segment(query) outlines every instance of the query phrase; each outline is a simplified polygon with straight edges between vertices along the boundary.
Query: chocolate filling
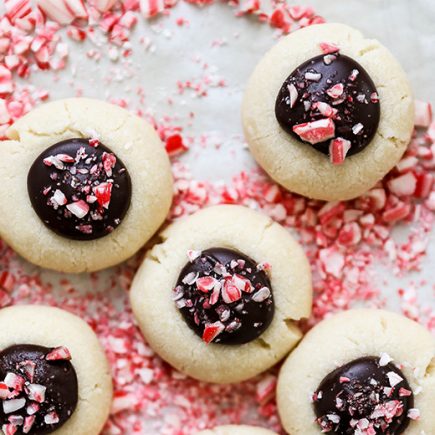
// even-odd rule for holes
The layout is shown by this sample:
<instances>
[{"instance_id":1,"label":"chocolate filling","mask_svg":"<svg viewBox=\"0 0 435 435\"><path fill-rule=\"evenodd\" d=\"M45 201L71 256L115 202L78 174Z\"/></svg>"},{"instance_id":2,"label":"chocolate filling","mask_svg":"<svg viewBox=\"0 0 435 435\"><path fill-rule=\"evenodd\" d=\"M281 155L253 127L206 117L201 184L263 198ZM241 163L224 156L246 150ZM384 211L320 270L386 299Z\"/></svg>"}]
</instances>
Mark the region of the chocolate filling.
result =
<instances>
[{"instance_id":1,"label":"chocolate filling","mask_svg":"<svg viewBox=\"0 0 435 435\"><path fill-rule=\"evenodd\" d=\"M78 400L78 384L76 372L71 362L65 359L50 359L54 349L30 344L22 344L9 347L0 353L0 394L2 405L0 409L0 426L5 433L29 434L47 434L58 430L71 416L76 408Z\"/></svg>"},{"instance_id":2,"label":"chocolate filling","mask_svg":"<svg viewBox=\"0 0 435 435\"><path fill-rule=\"evenodd\" d=\"M35 161L29 171L27 181L29 197L34 210L46 226L58 234L67 238L78 240L91 240L101 238L112 232L121 222L130 206L131 196L131 180L123 162L114 155L107 147L95 140L83 139L76 138L63 141L55 144L44 151Z\"/></svg>"},{"instance_id":3,"label":"chocolate filling","mask_svg":"<svg viewBox=\"0 0 435 435\"><path fill-rule=\"evenodd\" d=\"M268 327L273 319L274 305L271 284L263 266L258 264L250 258L238 252L224 248L211 248L200 253L183 268L179 276L174 292L174 300L185 320L192 330L206 342L211 342L232 345L247 343L259 337Z\"/></svg>"},{"instance_id":4,"label":"chocolate filling","mask_svg":"<svg viewBox=\"0 0 435 435\"><path fill-rule=\"evenodd\" d=\"M379 99L376 88L371 78L362 66L350 57L343 55L336 53L317 56L301 64L284 82L277 96L275 108L276 119L284 130L296 139L309 144L319 151L325 154L330 153L331 140L339 138L349 142L350 148L346 155L355 154L363 150L372 140L377 130L380 118L380 108ZM318 121L315 125L304 125Z\"/></svg>"},{"instance_id":5,"label":"chocolate filling","mask_svg":"<svg viewBox=\"0 0 435 435\"><path fill-rule=\"evenodd\" d=\"M409 384L401 370L390 362L381 366L379 357L364 357L355 360L335 370L326 376L322 381L314 395L314 407L318 423L324 432L329 432L346 435L353 435L359 429L374 430L376 434L397 435L403 433L409 424L408 411L413 408L414 400L413 394Z\"/></svg>"}]
</instances>

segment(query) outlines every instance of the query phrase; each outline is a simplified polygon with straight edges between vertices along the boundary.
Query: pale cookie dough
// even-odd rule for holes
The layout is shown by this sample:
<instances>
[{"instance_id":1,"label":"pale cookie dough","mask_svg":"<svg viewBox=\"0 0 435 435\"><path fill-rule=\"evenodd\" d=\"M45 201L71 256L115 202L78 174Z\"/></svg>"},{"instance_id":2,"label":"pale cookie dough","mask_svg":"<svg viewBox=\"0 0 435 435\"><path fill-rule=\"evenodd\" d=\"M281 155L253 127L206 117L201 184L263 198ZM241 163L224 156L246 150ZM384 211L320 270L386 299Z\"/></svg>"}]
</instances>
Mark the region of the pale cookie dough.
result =
<instances>
[{"instance_id":1,"label":"pale cookie dough","mask_svg":"<svg viewBox=\"0 0 435 435\"><path fill-rule=\"evenodd\" d=\"M325 377L335 370L353 361L363 357L382 357L383 362L378 364L387 367L386 363L392 359L391 364L399 365L414 395L413 414L415 419L420 414L419 420L409 420L409 425L403 434L410 435L434 434L435 425L435 415L433 411L435 404L435 341L429 332L419 324L397 314L380 310L357 309L344 312L325 320L312 329L285 362L279 375L277 391L278 410L284 427L289 434L317 435L321 433L320 427L316 422L316 415L314 409L313 395ZM405 387L403 382L398 384L395 391L400 388ZM328 394L328 389L324 389L322 399ZM403 432L393 431L395 435ZM403 399L407 399L406 390ZM339 382L346 383L346 378ZM390 379L393 383L395 376Z\"/></svg>"},{"instance_id":2,"label":"pale cookie dough","mask_svg":"<svg viewBox=\"0 0 435 435\"><path fill-rule=\"evenodd\" d=\"M27 260L39 266L65 272L77 273L102 269L119 263L133 255L146 243L163 222L168 212L172 198L172 179L169 160L156 132L147 122L119 107L101 101L83 98L75 98L52 102L38 107L17 121L6 133L10 140L0 142L0 177L2 181L0 200L0 236L15 250ZM76 240L59 235L45 225L32 206L28 192L27 181L29 170L39 155L52 145L72 138L97 139L111 151L123 162L131 178L131 201L125 215L113 232L95 240ZM82 234L86 238L86 225ZM46 198L52 197L52 190ZM116 187L112 191L112 199Z\"/></svg>"},{"instance_id":3,"label":"pale cookie dough","mask_svg":"<svg viewBox=\"0 0 435 435\"><path fill-rule=\"evenodd\" d=\"M310 267L302 249L284 228L262 214L241 206L220 205L204 209L169 226L160 236L162 242L149 251L133 282L131 290L131 305L145 338L160 356L180 371L200 380L219 383L238 382L252 377L271 367L288 353L302 337L295 321L310 316L312 296ZM248 257L258 263L269 264L267 275L270 280L275 309L270 325L259 337L244 344L229 345L213 343L207 344L188 325L176 305L180 300L174 291L182 269L187 265L195 264L194 258L211 248L226 248ZM246 294L261 296L261 300L271 296L269 290L263 288L261 292ZM191 249L193 258L189 261L187 254Z\"/></svg>"},{"instance_id":4,"label":"pale cookie dough","mask_svg":"<svg viewBox=\"0 0 435 435\"><path fill-rule=\"evenodd\" d=\"M196 435L276 435L276 433L266 429L252 426L242 425L226 425L217 427L197 433Z\"/></svg>"},{"instance_id":5,"label":"pale cookie dough","mask_svg":"<svg viewBox=\"0 0 435 435\"><path fill-rule=\"evenodd\" d=\"M110 371L105 355L94 332L83 320L61 309L45 306L16 306L0 310L0 353L14 345L34 345L49 348L65 347L69 351L71 358L70 362L76 372L78 385L78 400L77 405L70 418L57 430L53 432L57 435L96 435L100 433L108 417L112 399L112 383ZM36 360L36 374L39 364ZM31 433L39 433L33 429Z\"/></svg>"},{"instance_id":6,"label":"pale cookie dough","mask_svg":"<svg viewBox=\"0 0 435 435\"><path fill-rule=\"evenodd\" d=\"M373 187L400 159L407 147L413 130L413 102L408 81L401 67L389 51L376 40L366 38L358 31L348 26L340 24L322 24L312 26L299 30L284 38L266 54L257 66L248 83L244 99L242 113L245 135L255 159L274 180L289 190L310 198L325 200L345 200L357 197ZM360 152L346 158L341 165L331 164L328 156L316 150L309 144L302 142L283 130L277 120L275 113L275 101L284 81L298 66L309 59L322 54L320 44L325 42L337 45L340 49L340 54L346 55L355 60L365 69L373 81L379 94L380 120L378 128L372 141Z\"/></svg>"}]
</instances>

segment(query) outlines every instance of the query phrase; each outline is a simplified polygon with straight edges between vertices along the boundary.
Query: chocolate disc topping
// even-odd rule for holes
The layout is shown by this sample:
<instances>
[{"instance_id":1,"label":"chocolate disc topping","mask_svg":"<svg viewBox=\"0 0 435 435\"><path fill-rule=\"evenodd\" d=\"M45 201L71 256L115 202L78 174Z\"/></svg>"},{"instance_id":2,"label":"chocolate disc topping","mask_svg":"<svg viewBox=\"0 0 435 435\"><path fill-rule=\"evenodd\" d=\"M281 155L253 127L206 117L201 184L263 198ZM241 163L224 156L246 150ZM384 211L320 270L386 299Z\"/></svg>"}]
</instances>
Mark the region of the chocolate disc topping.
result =
<instances>
[{"instance_id":1,"label":"chocolate disc topping","mask_svg":"<svg viewBox=\"0 0 435 435\"><path fill-rule=\"evenodd\" d=\"M283 84L276 99L275 112L277 120L284 130L300 141L311 144L315 149L325 154L330 154L333 163L342 163L346 155L351 155L360 152L370 143L376 132L380 118L380 108L379 99L376 88L371 78L361 65L351 58L337 53L322 55L313 58L302 64L294 71L290 75Z\"/></svg>"},{"instance_id":2,"label":"chocolate disc topping","mask_svg":"<svg viewBox=\"0 0 435 435\"><path fill-rule=\"evenodd\" d=\"M71 417L77 405L78 399L78 384L75 370L69 360L71 356L65 347L51 348L28 344L13 345L0 353L0 397L1 401L0 414L0 427L5 434L46 434L56 431Z\"/></svg>"},{"instance_id":3,"label":"chocolate disc topping","mask_svg":"<svg viewBox=\"0 0 435 435\"><path fill-rule=\"evenodd\" d=\"M35 160L28 174L28 191L33 208L42 221L52 230L62 236L77 240L92 240L105 236L114 230L121 222L130 206L131 196L131 184L130 177L124 165L107 147L93 139L68 139L52 146L47 149Z\"/></svg>"},{"instance_id":4,"label":"chocolate disc topping","mask_svg":"<svg viewBox=\"0 0 435 435\"><path fill-rule=\"evenodd\" d=\"M413 408L414 399L412 391L403 373L394 364L375 357L364 357L355 360L337 369L324 378L314 396L314 407L318 423L324 432L328 432L346 435L363 434L380 434L395 435L403 433L409 424L408 412Z\"/></svg>"},{"instance_id":5,"label":"chocolate disc topping","mask_svg":"<svg viewBox=\"0 0 435 435\"><path fill-rule=\"evenodd\" d=\"M226 248L212 248L202 252L192 251L188 253L190 261L181 272L174 290L174 299L176 304L188 325L207 343L211 342L231 345L247 343L259 337L268 327L272 320L274 312L274 304L270 280L265 271L269 267L266 263L258 264L253 260L242 254Z\"/></svg>"}]
</instances>

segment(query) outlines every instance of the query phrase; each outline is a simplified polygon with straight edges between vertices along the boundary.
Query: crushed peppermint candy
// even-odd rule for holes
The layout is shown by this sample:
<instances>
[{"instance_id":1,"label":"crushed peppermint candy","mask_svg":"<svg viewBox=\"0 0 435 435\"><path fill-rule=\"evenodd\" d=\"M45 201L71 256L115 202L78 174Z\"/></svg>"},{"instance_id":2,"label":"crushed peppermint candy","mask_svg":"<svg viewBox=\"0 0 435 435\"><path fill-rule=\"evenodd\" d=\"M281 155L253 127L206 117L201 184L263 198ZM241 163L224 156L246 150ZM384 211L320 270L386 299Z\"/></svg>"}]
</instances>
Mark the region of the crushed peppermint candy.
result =
<instances>
[{"instance_id":1,"label":"crushed peppermint candy","mask_svg":"<svg viewBox=\"0 0 435 435\"><path fill-rule=\"evenodd\" d=\"M78 390L77 377L73 367L69 361L71 357L69 350L63 346L52 349L30 344L18 344L0 351L0 398L1 402L0 425L5 433L31 433L41 431L51 431L59 428L68 420L75 410L78 400Z\"/></svg>"},{"instance_id":2,"label":"crushed peppermint candy","mask_svg":"<svg viewBox=\"0 0 435 435\"><path fill-rule=\"evenodd\" d=\"M283 84L276 99L275 108L275 115L278 122L284 130L300 141L310 144L316 150L329 155L332 164L342 164L347 155L358 153L368 145L376 132L380 117L379 100L374 83L366 71L354 60L347 56L340 54L338 47L333 44L320 43L324 54L310 59L299 66L290 75Z\"/></svg>"},{"instance_id":3,"label":"crushed peppermint candy","mask_svg":"<svg viewBox=\"0 0 435 435\"><path fill-rule=\"evenodd\" d=\"M414 396L408 383L400 370L384 358L381 366L381 360L374 357L361 357L335 370L323 379L313 397L313 404L317 417L316 421L324 433L360 433L356 429L365 431L364 433L402 433L409 423L409 414L413 415ZM341 382L344 377L347 382ZM401 388L394 388L400 384Z\"/></svg>"},{"instance_id":4,"label":"crushed peppermint candy","mask_svg":"<svg viewBox=\"0 0 435 435\"><path fill-rule=\"evenodd\" d=\"M61 235L70 238L84 240L90 240L105 236L114 230L121 222L130 205L131 185L127 170L119 159L104 146L101 142L90 144L91 140L85 139L71 139L57 143L47 149L33 164L28 175L28 188L33 207L43 222L51 229Z\"/></svg>"},{"instance_id":5,"label":"crushed peppermint candy","mask_svg":"<svg viewBox=\"0 0 435 435\"><path fill-rule=\"evenodd\" d=\"M187 323L202 338L205 343L212 343L239 344L248 342L260 336L267 328L272 320L274 309L273 298L269 279L264 270L251 259L239 253L226 248L212 248L201 252L190 260L193 251L188 251L187 255L190 261L183 269L176 285L173 298Z\"/></svg>"},{"instance_id":6,"label":"crushed peppermint candy","mask_svg":"<svg viewBox=\"0 0 435 435\"><path fill-rule=\"evenodd\" d=\"M432 229L435 198L432 173L435 168L435 124L433 120L429 127L420 126L404 158L417 159L411 170L418 180L416 191L397 199L388 186L388 180L401 175L402 168L397 167L380 183L360 198L350 201L334 203L311 201L285 191L257 170L238 174L226 184L203 181L193 177L188 166L172 159L176 193L170 219L178 219L210 204L236 203L257 208L295 233L303 244L316 272L313 278L315 292L313 316L302 326L309 328L330 313L363 304L379 307L398 305L402 313L435 331L435 307L426 302L424 295L433 294L434 288L422 278L416 279L414 273L423 269L428 258L428 237ZM185 377L158 358L143 339L132 317L127 291L142 254L113 269L84 277L82 281L65 276L50 279L24 264L17 255L0 239L0 307L21 303L47 304L59 306L84 318L96 331L108 355L113 373L115 392L112 412L103 435L156 432L168 435L183 435L228 422L265 426L279 433L281 429L276 409L274 383L276 368L248 382L229 386L204 384ZM28 0L6 1L0 40L0 88L3 93L0 99L0 133L32 108L57 93L39 88L33 78L38 70L41 77L54 71L75 70L74 57L68 55L88 39L97 49L87 51L88 59L111 61L116 54L127 63L136 49L132 43L136 24L146 17L163 17L162 21L153 22L153 37L142 42L143 48L154 55L158 39L169 38L164 24L177 16L180 31L194 25L181 15L175 2L97 0L84 2L88 15L64 28L56 21L49 19ZM311 7L278 2L265 7L265 2L224 2L240 16L252 18L280 33L287 33L308 25L324 22ZM136 112L153 123L172 158L187 152L196 154L199 148L216 145L205 134L198 138L187 132L189 128L167 114L151 117L145 101ZM209 89L226 92L208 73L199 81L192 80L184 89L195 97L206 94ZM390 284L376 268L380 264L405 281L386 299L381 289ZM112 101L135 110L127 92L119 86L119 94ZM340 235L350 222L352 240L362 233L357 244L343 244ZM327 247L340 253L338 268L327 256L320 257L319 251ZM29 432L38 403L28 405L24 427ZM430 119L428 102L424 102L416 123L426 125ZM338 58L333 52L323 56L324 64L330 64ZM361 101L379 102L379 95L374 92ZM6 435L13 434L14 426L10 423L2 428ZM193 4L205 6L213 1L189 0ZM407 231L403 238L396 237L399 226ZM229 40L215 40L214 46L227 45ZM319 112L324 117L335 117L330 113ZM0 381L0 399L4 390ZM53 285L60 291L52 292Z\"/></svg>"}]
</instances>

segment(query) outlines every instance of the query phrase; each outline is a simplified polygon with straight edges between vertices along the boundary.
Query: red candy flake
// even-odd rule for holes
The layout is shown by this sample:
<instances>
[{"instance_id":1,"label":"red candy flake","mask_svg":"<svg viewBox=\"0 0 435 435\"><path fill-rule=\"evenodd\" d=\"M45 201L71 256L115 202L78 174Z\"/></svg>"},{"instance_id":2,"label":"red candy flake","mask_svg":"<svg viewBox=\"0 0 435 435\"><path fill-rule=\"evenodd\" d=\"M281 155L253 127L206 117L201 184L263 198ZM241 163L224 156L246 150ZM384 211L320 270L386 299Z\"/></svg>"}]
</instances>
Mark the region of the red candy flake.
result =
<instances>
[{"instance_id":1,"label":"red candy flake","mask_svg":"<svg viewBox=\"0 0 435 435\"><path fill-rule=\"evenodd\" d=\"M329 150L330 160L332 164L338 165L343 163L349 150L351 147L351 142L348 140L338 137L340 138L333 139L330 143Z\"/></svg>"},{"instance_id":2,"label":"red candy flake","mask_svg":"<svg viewBox=\"0 0 435 435\"><path fill-rule=\"evenodd\" d=\"M50 353L46 355L46 360L50 361L63 360L71 360L71 354L67 347L63 346L59 346L59 347L54 348Z\"/></svg>"},{"instance_id":3,"label":"red candy flake","mask_svg":"<svg viewBox=\"0 0 435 435\"><path fill-rule=\"evenodd\" d=\"M0 382L0 400L4 400L9 398L10 397L10 393L9 388L4 382Z\"/></svg>"},{"instance_id":4,"label":"red candy flake","mask_svg":"<svg viewBox=\"0 0 435 435\"><path fill-rule=\"evenodd\" d=\"M323 142L334 137L335 133L335 125L333 121L329 119L321 119L316 121L305 123L300 124L293 126L293 131L303 140L312 144L315 144Z\"/></svg>"},{"instance_id":5,"label":"red candy flake","mask_svg":"<svg viewBox=\"0 0 435 435\"><path fill-rule=\"evenodd\" d=\"M113 184L112 182L104 182L93 188L93 191L98 202L100 206L106 209L108 209L110 204Z\"/></svg>"},{"instance_id":6,"label":"red candy flake","mask_svg":"<svg viewBox=\"0 0 435 435\"><path fill-rule=\"evenodd\" d=\"M322 42L319 44L323 54L339 53L340 49L336 44L327 42Z\"/></svg>"},{"instance_id":7,"label":"red candy flake","mask_svg":"<svg viewBox=\"0 0 435 435\"><path fill-rule=\"evenodd\" d=\"M182 136L178 134L176 134L169 136L166 140L165 147L168 154L168 155L172 157L183 153L187 151L189 148L184 144Z\"/></svg>"},{"instance_id":8,"label":"red candy flake","mask_svg":"<svg viewBox=\"0 0 435 435\"><path fill-rule=\"evenodd\" d=\"M11 424L6 424L2 426L2 431L3 431L5 435L13 435L17 432L18 428L15 425Z\"/></svg>"},{"instance_id":9,"label":"red candy flake","mask_svg":"<svg viewBox=\"0 0 435 435\"><path fill-rule=\"evenodd\" d=\"M219 334L223 332L225 328L223 324L219 321L214 323L205 325L205 326L202 338L203 341L208 344L212 342Z\"/></svg>"},{"instance_id":10,"label":"red candy flake","mask_svg":"<svg viewBox=\"0 0 435 435\"><path fill-rule=\"evenodd\" d=\"M16 280L14 276L11 272L5 271L1 271L0 274L0 289L9 292L12 290L15 284Z\"/></svg>"},{"instance_id":11,"label":"red candy flake","mask_svg":"<svg viewBox=\"0 0 435 435\"><path fill-rule=\"evenodd\" d=\"M34 415L30 415L26 417L25 417L23 426L22 430L25 434L30 432L30 430L31 430L36 418Z\"/></svg>"}]
</instances>

